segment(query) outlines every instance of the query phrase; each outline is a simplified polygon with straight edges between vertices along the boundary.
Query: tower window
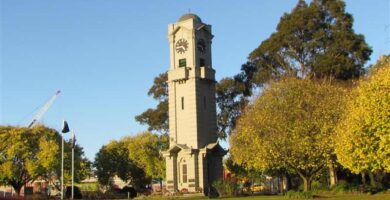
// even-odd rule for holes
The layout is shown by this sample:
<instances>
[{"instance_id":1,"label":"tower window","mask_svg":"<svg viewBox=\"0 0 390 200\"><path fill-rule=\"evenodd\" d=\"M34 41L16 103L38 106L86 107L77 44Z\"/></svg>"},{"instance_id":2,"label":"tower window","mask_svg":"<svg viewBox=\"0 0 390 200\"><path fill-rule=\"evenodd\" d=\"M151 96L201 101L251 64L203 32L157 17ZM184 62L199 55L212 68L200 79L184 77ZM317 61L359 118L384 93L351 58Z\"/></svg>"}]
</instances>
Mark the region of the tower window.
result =
<instances>
[{"instance_id":1,"label":"tower window","mask_svg":"<svg viewBox=\"0 0 390 200\"><path fill-rule=\"evenodd\" d=\"M186 67L186 59L179 59L179 67Z\"/></svg>"},{"instance_id":2,"label":"tower window","mask_svg":"<svg viewBox=\"0 0 390 200\"><path fill-rule=\"evenodd\" d=\"M182 166L182 179L183 183L187 183L187 166L188 165L184 164Z\"/></svg>"},{"instance_id":3,"label":"tower window","mask_svg":"<svg viewBox=\"0 0 390 200\"><path fill-rule=\"evenodd\" d=\"M204 109L206 109L206 97L205 95L203 99Z\"/></svg>"},{"instance_id":4,"label":"tower window","mask_svg":"<svg viewBox=\"0 0 390 200\"><path fill-rule=\"evenodd\" d=\"M181 97L181 105L183 111L184 109L184 97Z\"/></svg>"},{"instance_id":5,"label":"tower window","mask_svg":"<svg viewBox=\"0 0 390 200\"><path fill-rule=\"evenodd\" d=\"M200 67L204 67L205 65L205 59L202 59L201 57L200 62Z\"/></svg>"}]
</instances>

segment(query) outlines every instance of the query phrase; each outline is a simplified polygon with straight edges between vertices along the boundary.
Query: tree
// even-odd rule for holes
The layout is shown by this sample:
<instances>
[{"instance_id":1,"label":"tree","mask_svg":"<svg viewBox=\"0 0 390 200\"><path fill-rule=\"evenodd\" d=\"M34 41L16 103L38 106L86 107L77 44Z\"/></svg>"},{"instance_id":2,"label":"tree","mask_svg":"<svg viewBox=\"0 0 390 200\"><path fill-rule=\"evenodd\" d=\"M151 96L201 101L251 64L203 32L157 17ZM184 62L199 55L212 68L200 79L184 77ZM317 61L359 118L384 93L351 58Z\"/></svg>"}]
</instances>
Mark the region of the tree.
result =
<instances>
[{"instance_id":1,"label":"tree","mask_svg":"<svg viewBox=\"0 0 390 200\"><path fill-rule=\"evenodd\" d=\"M92 176L92 162L90 161L86 158L82 147L77 144L75 144L74 149L74 182L78 183L88 177ZM69 141L65 141L64 146L64 183L66 184L70 184L71 182L71 173L72 153L71 155L72 147L72 142L70 139ZM61 174L61 172L59 168L58 167L57 174L59 178Z\"/></svg>"},{"instance_id":2,"label":"tree","mask_svg":"<svg viewBox=\"0 0 390 200\"><path fill-rule=\"evenodd\" d=\"M159 136L155 134L148 132L144 132L133 136L126 137L122 139L122 140L128 150L128 158L133 161L138 167L143 169L146 175L155 179L159 180L160 182L164 179L165 175L165 162L163 158L160 154L160 151L165 150L168 146L168 137L165 135Z\"/></svg>"},{"instance_id":3,"label":"tree","mask_svg":"<svg viewBox=\"0 0 390 200\"><path fill-rule=\"evenodd\" d=\"M236 119L240 116L245 107L249 102L248 98L252 95L252 91L255 86L252 81L256 69L253 63L247 62L241 66L241 72L234 76L230 77L222 78L216 85L216 101L218 109L217 112L217 122L218 134L220 139L225 139L229 136L231 132L235 127L236 123Z\"/></svg>"},{"instance_id":4,"label":"tree","mask_svg":"<svg viewBox=\"0 0 390 200\"><path fill-rule=\"evenodd\" d=\"M152 109L152 108L146 110L146 111L135 117L136 121L142 124L148 124L148 131L156 131L167 135L169 129L168 124L168 87L167 80L168 76L167 73L163 73L154 78L154 82L152 86L149 90L148 95L152 97L159 102L156 108Z\"/></svg>"},{"instance_id":5,"label":"tree","mask_svg":"<svg viewBox=\"0 0 390 200\"><path fill-rule=\"evenodd\" d=\"M276 30L269 38L265 40L253 51L249 55L248 60L256 66L256 71L252 78L252 82L260 86L269 80L278 79L284 75L301 77L311 77L322 78L330 76L344 80L359 77L364 71L364 65L373 51L367 45L363 35L356 34L353 29L353 18L351 14L345 12L345 3L340 0L313 0L308 6L304 0L299 0L297 6L293 9L291 13L287 13L282 16Z\"/></svg>"},{"instance_id":6,"label":"tree","mask_svg":"<svg viewBox=\"0 0 390 200\"><path fill-rule=\"evenodd\" d=\"M247 179L251 181L251 183L258 182L264 182L264 178L265 178L264 174L260 171L252 168L248 168L247 166L240 164L235 163L230 156L224 162L224 167L232 173L237 177L243 179Z\"/></svg>"},{"instance_id":7,"label":"tree","mask_svg":"<svg viewBox=\"0 0 390 200\"><path fill-rule=\"evenodd\" d=\"M232 135L230 141L231 150L232 157L236 163L242 163L254 169L265 171L292 170L300 176L304 183L304 187L305 191L310 190L311 182L314 176L322 169L327 166L334 154L332 142L332 137L334 133L334 124L338 122L342 112L343 104L344 89L331 84L330 81L315 81L307 79L286 78L272 83L265 88L261 96L251 105L247 107L244 113L238 121L236 129Z\"/></svg>"},{"instance_id":8,"label":"tree","mask_svg":"<svg viewBox=\"0 0 390 200\"><path fill-rule=\"evenodd\" d=\"M27 183L35 180L39 177L47 177L54 173L59 164L60 137L57 131L43 126L38 126L33 128L29 128L6 126L0 126L0 182L13 186L18 195L22 187Z\"/></svg>"},{"instance_id":9,"label":"tree","mask_svg":"<svg viewBox=\"0 0 390 200\"><path fill-rule=\"evenodd\" d=\"M94 165L96 169L96 173L98 178L98 182L104 186L110 186L112 182L112 178L116 176L123 180L124 182L128 182L132 184L135 188L139 188L143 186L149 182L149 179L147 178L143 169L138 167L129 157L129 153L128 149L124 143L120 141L112 141L108 144L103 146L96 155Z\"/></svg>"},{"instance_id":10,"label":"tree","mask_svg":"<svg viewBox=\"0 0 390 200\"><path fill-rule=\"evenodd\" d=\"M218 136L223 139L230 135L230 131L234 128L237 117L239 117L243 108L247 103L246 99L243 96L244 85L237 81L233 78L223 78L217 83L216 88L216 99L218 110L217 116L218 132Z\"/></svg>"},{"instance_id":11,"label":"tree","mask_svg":"<svg viewBox=\"0 0 390 200\"><path fill-rule=\"evenodd\" d=\"M39 126L32 128L5 126L0 126L0 157L0 182L12 186L18 194L23 186L27 183L37 180L39 178L53 183L56 180L61 176L60 160L61 148L61 136L56 130L43 126ZM91 168L90 161L84 155L82 148L78 144L75 147L75 182L79 182L91 174ZM64 156L65 161L64 172L65 182L70 182L71 178L71 141L66 141Z\"/></svg>"},{"instance_id":12,"label":"tree","mask_svg":"<svg viewBox=\"0 0 390 200\"><path fill-rule=\"evenodd\" d=\"M364 79L360 80L357 87L351 92L343 118L337 127L336 151L338 160L343 166L355 173L359 173L374 172L378 170L384 170L390 173L390 55L383 56L371 70L368 76Z\"/></svg>"},{"instance_id":13,"label":"tree","mask_svg":"<svg viewBox=\"0 0 390 200\"><path fill-rule=\"evenodd\" d=\"M142 188L144 185L149 184L152 178L161 181L165 176L165 164L164 159L160 156L160 151L168 147L168 137L165 135L158 135L148 132L145 132L132 136L125 137L118 141L112 141L108 144L103 146L96 155L94 165L96 169L99 183L106 186L110 185L112 177L118 176L124 181L132 184L137 188Z\"/></svg>"}]
</instances>

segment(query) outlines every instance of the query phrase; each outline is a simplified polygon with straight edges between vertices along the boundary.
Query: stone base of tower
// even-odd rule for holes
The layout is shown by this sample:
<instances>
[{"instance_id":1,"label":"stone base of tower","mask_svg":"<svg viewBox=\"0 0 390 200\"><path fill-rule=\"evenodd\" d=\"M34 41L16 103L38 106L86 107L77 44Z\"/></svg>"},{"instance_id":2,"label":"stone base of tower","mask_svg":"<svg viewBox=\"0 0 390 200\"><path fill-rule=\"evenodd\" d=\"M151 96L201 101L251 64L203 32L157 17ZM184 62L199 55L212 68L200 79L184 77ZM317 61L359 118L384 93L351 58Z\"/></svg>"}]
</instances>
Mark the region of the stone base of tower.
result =
<instances>
[{"instance_id":1,"label":"stone base of tower","mask_svg":"<svg viewBox=\"0 0 390 200\"><path fill-rule=\"evenodd\" d=\"M166 189L172 193L179 192L198 192L207 195L209 190L209 186L214 182L223 178L223 165L222 160L224 155L228 152L222 148L218 143L211 143L200 149L194 149L185 145L175 144L168 150L162 153L166 160Z\"/></svg>"}]
</instances>

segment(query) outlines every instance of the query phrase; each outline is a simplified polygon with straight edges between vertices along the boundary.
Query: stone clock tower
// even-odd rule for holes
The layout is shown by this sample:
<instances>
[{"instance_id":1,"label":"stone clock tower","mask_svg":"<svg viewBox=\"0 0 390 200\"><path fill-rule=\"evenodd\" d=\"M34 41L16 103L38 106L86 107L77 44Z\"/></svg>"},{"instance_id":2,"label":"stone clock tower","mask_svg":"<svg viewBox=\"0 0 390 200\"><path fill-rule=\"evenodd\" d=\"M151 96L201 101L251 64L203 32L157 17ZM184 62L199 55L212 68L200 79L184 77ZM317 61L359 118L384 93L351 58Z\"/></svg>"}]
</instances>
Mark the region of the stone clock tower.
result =
<instances>
[{"instance_id":1,"label":"stone clock tower","mask_svg":"<svg viewBox=\"0 0 390 200\"><path fill-rule=\"evenodd\" d=\"M170 48L170 68L168 72L169 104L169 124L170 148L163 153L166 160L166 189L172 192L180 191L197 192L203 192L207 194L209 186L215 181L221 179L223 174L222 157L227 153L217 142L216 110L215 93L215 71L212 67L212 62L211 45L213 36L211 32L211 25L206 24L196 15L190 13L183 15L176 23L168 25L168 36Z\"/></svg>"}]
</instances>

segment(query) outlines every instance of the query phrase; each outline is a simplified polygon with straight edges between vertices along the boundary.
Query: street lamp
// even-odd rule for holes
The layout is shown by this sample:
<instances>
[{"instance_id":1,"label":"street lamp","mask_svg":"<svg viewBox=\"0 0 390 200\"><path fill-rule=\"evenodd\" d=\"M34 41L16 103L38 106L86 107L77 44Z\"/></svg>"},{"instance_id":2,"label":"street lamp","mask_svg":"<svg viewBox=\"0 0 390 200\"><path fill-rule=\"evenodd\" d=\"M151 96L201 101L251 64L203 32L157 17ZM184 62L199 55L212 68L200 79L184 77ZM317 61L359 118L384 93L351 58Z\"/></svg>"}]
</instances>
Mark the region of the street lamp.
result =
<instances>
[{"instance_id":1,"label":"street lamp","mask_svg":"<svg viewBox=\"0 0 390 200\"><path fill-rule=\"evenodd\" d=\"M63 200L64 196L63 188L64 186L64 134L69 132L70 131L69 128L68 124L64 119L63 123L63 127L61 132L62 132L61 136L62 140L62 145L61 162L61 200Z\"/></svg>"}]
</instances>

